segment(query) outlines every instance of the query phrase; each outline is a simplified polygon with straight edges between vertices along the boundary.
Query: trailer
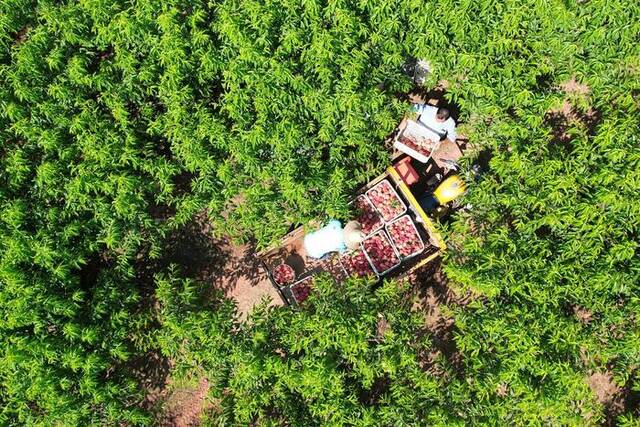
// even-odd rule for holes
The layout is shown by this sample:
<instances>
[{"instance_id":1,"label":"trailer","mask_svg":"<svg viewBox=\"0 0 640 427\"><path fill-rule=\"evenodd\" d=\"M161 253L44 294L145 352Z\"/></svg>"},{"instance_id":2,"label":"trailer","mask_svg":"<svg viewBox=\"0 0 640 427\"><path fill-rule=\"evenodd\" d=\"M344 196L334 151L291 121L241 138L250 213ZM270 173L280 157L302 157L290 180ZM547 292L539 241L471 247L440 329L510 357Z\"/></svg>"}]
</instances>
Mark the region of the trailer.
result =
<instances>
[{"instance_id":1,"label":"trailer","mask_svg":"<svg viewBox=\"0 0 640 427\"><path fill-rule=\"evenodd\" d=\"M256 254L268 276L269 280L287 305L298 306L299 301L308 294L312 277L323 272L329 273L338 283L348 278L347 273L338 253L332 253L319 260L307 256L303 243L305 231L302 227L298 227L286 235L276 244ZM401 278L408 275L439 257L446 246L435 225L422 208L416 198L395 167L390 165L384 173L372 180L354 194L354 199L361 195L365 195L371 190L386 180L391 186L394 192L406 207L406 212L390 221L385 223L383 230L387 228L392 222L405 215L411 219L424 245L419 254L404 258L399 256L399 263L386 271L375 271L375 275L378 280L385 278ZM296 280L292 283L282 285L277 282L273 275L274 268L285 262L294 269ZM381 233L388 238L390 234L386 231ZM368 255L367 260L375 267ZM377 231L371 235L381 232Z\"/></svg>"}]
</instances>

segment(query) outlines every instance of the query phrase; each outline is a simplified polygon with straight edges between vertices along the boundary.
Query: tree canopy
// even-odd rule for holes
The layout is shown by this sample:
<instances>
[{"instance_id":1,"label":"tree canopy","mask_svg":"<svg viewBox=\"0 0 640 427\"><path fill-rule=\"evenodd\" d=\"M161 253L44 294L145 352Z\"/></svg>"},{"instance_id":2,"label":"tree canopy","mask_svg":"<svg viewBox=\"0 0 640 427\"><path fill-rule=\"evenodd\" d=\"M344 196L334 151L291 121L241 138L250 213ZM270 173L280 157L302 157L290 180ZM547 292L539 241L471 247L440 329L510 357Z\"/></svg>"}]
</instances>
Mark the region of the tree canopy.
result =
<instances>
[{"instance_id":1,"label":"tree canopy","mask_svg":"<svg viewBox=\"0 0 640 427\"><path fill-rule=\"evenodd\" d=\"M154 350L178 361L176 376L203 368L216 385L210 392L222 406L212 419L269 424L374 424L378 423L595 424L608 420L630 425L638 421L640 280L638 249L640 170L640 5L634 2L586 1L357 0L305 1L235 0L195 1L6 0L0 4L0 337L0 425L152 425L154 415L142 407L143 392L131 366ZM432 71L423 85L444 88L446 101L457 107L460 130L475 149L464 162L490 159L486 171L465 197L469 208L454 215L445 229L449 248L443 266L459 292L470 291L477 297L470 306L450 306L464 368L462 377L425 374L416 355L430 343L405 301L411 298L389 283L369 292L363 283L346 284L345 291L322 282L307 311L262 310L245 326L235 324L233 304L217 294L204 298L195 289L204 286L171 265L172 236L204 211L216 232L265 246L281 237L292 224L305 224L314 218L348 218L351 192L384 169L389 159L384 140L409 108L406 95L414 85L402 66L416 58L428 60ZM610 373L625 402L598 402L586 379L594 373ZM392 325L382 341L371 343L379 313Z\"/></svg>"}]
</instances>

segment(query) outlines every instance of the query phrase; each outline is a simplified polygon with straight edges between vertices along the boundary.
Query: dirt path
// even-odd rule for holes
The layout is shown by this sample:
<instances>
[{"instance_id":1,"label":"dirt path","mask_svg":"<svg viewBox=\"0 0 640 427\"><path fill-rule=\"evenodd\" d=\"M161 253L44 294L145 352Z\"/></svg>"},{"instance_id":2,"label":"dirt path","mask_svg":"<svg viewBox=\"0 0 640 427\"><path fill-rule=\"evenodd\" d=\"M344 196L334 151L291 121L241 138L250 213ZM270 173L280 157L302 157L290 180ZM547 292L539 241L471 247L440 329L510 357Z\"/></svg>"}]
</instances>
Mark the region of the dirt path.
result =
<instances>
[{"instance_id":1,"label":"dirt path","mask_svg":"<svg viewBox=\"0 0 640 427\"><path fill-rule=\"evenodd\" d=\"M172 252L169 256L172 262L176 262L182 266L186 275L206 283L211 283L212 288L222 290L229 298L236 300L239 317L244 320L253 307L264 299L270 299L270 305L280 305L284 304L276 290L272 287L267 276L258 259L254 256L255 248L252 244L235 245L227 238L215 238L210 224L205 214L201 214L189 225L172 235Z\"/></svg>"},{"instance_id":2,"label":"dirt path","mask_svg":"<svg viewBox=\"0 0 640 427\"><path fill-rule=\"evenodd\" d=\"M441 305L456 305L465 306L475 297L469 293L463 296L457 295L449 286L449 282L441 267L439 259L414 273L407 278L413 287L415 296L414 310L425 313L425 327L432 335L433 347L429 353L423 356L426 369L439 376L443 373L435 362L441 354L447 359L459 376L463 376L462 356L458 349L454 340L455 320L442 312Z\"/></svg>"},{"instance_id":3,"label":"dirt path","mask_svg":"<svg viewBox=\"0 0 640 427\"><path fill-rule=\"evenodd\" d=\"M235 246L227 239L217 240L217 247L225 254L225 260L221 267L220 272L212 278L213 287L224 290L226 295L236 301L239 315L241 319L245 319L254 306L265 299L269 300L269 306L284 305L281 297L271 284L266 273L260 264L259 260L254 256L254 249L252 245Z\"/></svg>"},{"instance_id":4,"label":"dirt path","mask_svg":"<svg viewBox=\"0 0 640 427\"><path fill-rule=\"evenodd\" d=\"M214 237L210 224L203 212L192 223L177 231L170 237L171 245L163 264L168 265L174 263L178 264L186 276L210 284L211 288L223 291L225 295L236 302L239 318L244 321L255 305L267 299L270 306L284 305L281 297L273 287L259 261L254 255L255 249L252 244L236 245L226 238L219 239ZM168 377L170 373L166 368L165 375L149 384L144 383L148 393L143 405L147 409L161 404L163 408L157 421L158 425L176 427L199 426L202 413L212 406L206 399L209 388L208 380L204 377L200 378L197 386L176 386ZM154 371L148 366L145 371ZM161 363L153 359L154 364ZM164 363L171 363L163 359Z\"/></svg>"},{"instance_id":5,"label":"dirt path","mask_svg":"<svg viewBox=\"0 0 640 427\"><path fill-rule=\"evenodd\" d=\"M207 379L203 377L199 381L197 388L181 388L174 390L165 402L165 408L162 419L159 421L159 425L166 427L186 427L199 426L201 415L206 406L206 398L209 388L209 384Z\"/></svg>"}]
</instances>

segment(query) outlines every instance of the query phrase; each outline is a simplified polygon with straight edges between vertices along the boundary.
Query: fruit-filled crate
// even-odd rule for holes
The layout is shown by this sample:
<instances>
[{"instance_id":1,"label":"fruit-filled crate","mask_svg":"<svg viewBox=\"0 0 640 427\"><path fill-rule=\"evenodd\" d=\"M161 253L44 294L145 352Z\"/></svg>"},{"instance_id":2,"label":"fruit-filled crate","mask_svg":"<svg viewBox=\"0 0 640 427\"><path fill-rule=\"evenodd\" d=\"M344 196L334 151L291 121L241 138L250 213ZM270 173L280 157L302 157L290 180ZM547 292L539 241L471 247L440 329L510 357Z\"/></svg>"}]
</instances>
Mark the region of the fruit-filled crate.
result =
<instances>
[{"instance_id":1,"label":"fruit-filled crate","mask_svg":"<svg viewBox=\"0 0 640 427\"><path fill-rule=\"evenodd\" d=\"M408 120L406 126L396 137L394 143L394 147L398 150L407 154L422 163L427 164L432 155L432 153L436 151L440 144L440 136L436 133L430 130L420 123L413 120Z\"/></svg>"},{"instance_id":2,"label":"fruit-filled crate","mask_svg":"<svg viewBox=\"0 0 640 427\"><path fill-rule=\"evenodd\" d=\"M294 301L298 305L302 304L308 297L312 290L313 284L313 276L308 276L296 282L288 287L288 290Z\"/></svg>"},{"instance_id":3,"label":"fruit-filled crate","mask_svg":"<svg viewBox=\"0 0 640 427\"><path fill-rule=\"evenodd\" d=\"M377 210L365 194L361 194L352 202L360 215L355 219L362 225L362 230L367 236L381 229L384 225L384 221Z\"/></svg>"},{"instance_id":4,"label":"fruit-filled crate","mask_svg":"<svg viewBox=\"0 0 640 427\"><path fill-rule=\"evenodd\" d=\"M273 279L277 285L281 286L285 286L294 282L295 278L295 272L293 268L287 264L281 263L274 268L271 272Z\"/></svg>"},{"instance_id":5,"label":"fruit-filled crate","mask_svg":"<svg viewBox=\"0 0 640 427\"><path fill-rule=\"evenodd\" d=\"M372 265L362 249L359 249L340 255L340 263L346 274L348 276L364 277L369 276L375 277L377 281L378 276Z\"/></svg>"},{"instance_id":6,"label":"fruit-filled crate","mask_svg":"<svg viewBox=\"0 0 640 427\"><path fill-rule=\"evenodd\" d=\"M396 191L388 180L384 179L368 190L365 194L378 211L385 222L389 222L407 211L407 207Z\"/></svg>"},{"instance_id":7,"label":"fruit-filled crate","mask_svg":"<svg viewBox=\"0 0 640 427\"><path fill-rule=\"evenodd\" d=\"M340 255L337 253L331 255L328 259L323 261L318 269L312 272L312 274L327 273L331 276L335 283L339 283L343 281L348 275L344 267L340 261Z\"/></svg>"},{"instance_id":8,"label":"fruit-filled crate","mask_svg":"<svg viewBox=\"0 0 640 427\"><path fill-rule=\"evenodd\" d=\"M399 254L384 230L380 230L371 236L367 238L361 243L363 250L375 272L380 276L382 276L400 265L401 261Z\"/></svg>"},{"instance_id":9,"label":"fruit-filled crate","mask_svg":"<svg viewBox=\"0 0 640 427\"><path fill-rule=\"evenodd\" d=\"M386 225L387 232L398 253L403 261L414 257L423 252L425 248L425 245L415 224L409 215L404 215L399 218Z\"/></svg>"}]
</instances>

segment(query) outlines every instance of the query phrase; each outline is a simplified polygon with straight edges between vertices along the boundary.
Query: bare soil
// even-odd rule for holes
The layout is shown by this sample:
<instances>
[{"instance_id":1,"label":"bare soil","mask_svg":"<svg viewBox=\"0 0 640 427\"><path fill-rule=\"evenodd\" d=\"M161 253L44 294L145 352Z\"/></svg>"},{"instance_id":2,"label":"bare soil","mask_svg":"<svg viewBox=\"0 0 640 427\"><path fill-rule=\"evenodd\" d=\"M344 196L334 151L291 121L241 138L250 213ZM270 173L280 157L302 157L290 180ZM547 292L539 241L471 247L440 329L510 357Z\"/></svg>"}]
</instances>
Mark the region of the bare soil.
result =
<instances>
[{"instance_id":1,"label":"bare soil","mask_svg":"<svg viewBox=\"0 0 640 427\"><path fill-rule=\"evenodd\" d=\"M614 425L616 417L625 411L627 397L623 391L614 381L613 375L611 371L593 373L585 379L593 392L597 401L605 407L605 416L606 418L605 425Z\"/></svg>"},{"instance_id":2,"label":"bare soil","mask_svg":"<svg viewBox=\"0 0 640 427\"><path fill-rule=\"evenodd\" d=\"M592 319L593 317L593 313L585 308L578 306L573 306L572 308L574 314L579 321L584 324L588 324Z\"/></svg>"},{"instance_id":3,"label":"bare soil","mask_svg":"<svg viewBox=\"0 0 640 427\"><path fill-rule=\"evenodd\" d=\"M181 230L172 237L173 249L174 253L170 255L172 262L177 262L182 265L188 275L204 282L211 283L212 289L222 290L228 298L232 298L237 304L238 314L241 319L246 319L248 314L254 306L265 299L270 300L269 305L284 305L283 301L271 284L258 258L254 255L256 251L254 244L235 245L228 237L216 238L205 214L201 213L193 223Z\"/></svg>"},{"instance_id":4,"label":"bare soil","mask_svg":"<svg viewBox=\"0 0 640 427\"><path fill-rule=\"evenodd\" d=\"M266 272L254 254L256 249L250 244L235 246L227 239L217 240L217 247L225 253L225 261L221 266L219 273L211 279L214 287L225 291L227 296L235 300L241 318L245 320L253 307L264 300L268 300L270 306L285 305L280 296L269 280Z\"/></svg>"},{"instance_id":5,"label":"bare soil","mask_svg":"<svg viewBox=\"0 0 640 427\"><path fill-rule=\"evenodd\" d=\"M595 134L595 130L601 119L601 113L591 107L586 111L579 111L566 99L560 107L549 110L545 115L545 121L551 128L553 137L552 141L552 145L563 147L566 153L570 153L573 148L571 143L572 137L568 131L573 127L580 127L586 129L590 135Z\"/></svg>"},{"instance_id":6,"label":"bare soil","mask_svg":"<svg viewBox=\"0 0 640 427\"><path fill-rule=\"evenodd\" d=\"M560 89L569 94L587 95L590 93L590 89L588 85L579 83L574 76L569 80L564 82L559 85Z\"/></svg>"},{"instance_id":7,"label":"bare soil","mask_svg":"<svg viewBox=\"0 0 640 427\"><path fill-rule=\"evenodd\" d=\"M166 265L175 263L181 266L183 272L189 277L211 284L211 290L219 290L236 302L239 319L244 320L256 304L268 299L270 305L284 305L280 296L270 283L267 275L259 260L254 256L255 248L252 244L237 245L227 238L216 238L205 214L201 213L192 223L171 235L171 250L159 264ZM158 424L163 426L182 427L199 425L201 414L207 409L206 396L209 388L208 379L201 377L197 387L173 388L168 379L171 362L158 356L146 358L146 363L140 363L140 380L148 394L140 406L149 409L162 405L162 411L158 415Z\"/></svg>"},{"instance_id":8,"label":"bare soil","mask_svg":"<svg viewBox=\"0 0 640 427\"><path fill-rule=\"evenodd\" d=\"M496 395L500 397L506 397L509 393L509 386L504 383L500 383L502 384L499 384L496 390Z\"/></svg>"},{"instance_id":9,"label":"bare soil","mask_svg":"<svg viewBox=\"0 0 640 427\"><path fill-rule=\"evenodd\" d=\"M408 279L414 288L417 298L414 304L414 310L425 312L425 327L432 334L433 346L429 353L423 356L425 369L437 375L443 374L435 362L438 357L444 356L460 376L463 376L462 356L458 349L454 339L455 323L453 318L444 314L440 308L444 305L467 305L474 297L470 293L463 296L457 295L449 286L449 282L440 266L440 260L430 264L412 274Z\"/></svg>"},{"instance_id":10,"label":"bare soil","mask_svg":"<svg viewBox=\"0 0 640 427\"><path fill-rule=\"evenodd\" d=\"M30 31L31 27L29 26L25 26L14 35L14 42L15 46L19 46L21 44L27 39L29 31Z\"/></svg>"},{"instance_id":11,"label":"bare soil","mask_svg":"<svg viewBox=\"0 0 640 427\"><path fill-rule=\"evenodd\" d=\"M173 391L170 396L166 399L162 416L158 423L160 426L171 427L190 427L199 425L202 412L206 409L206 398L209 387L208 379L201 377L196 388L179 388Z\"/></svg>"},{"instance_id":12,"label":"bare soil","mask_svg":"<svg viewBox=\"0 0 640 427\"><path fill-rule=\"evenodd\" d=\"M129 369L145 391L145 398L139 405L144 409L150 410L153 408L166 397L170 371L173 366L171 360L163 356L158 352L150 352L142 357L134 359L128 363Z\"/></svg>"},{"instance_id":13,"label":"bare soil","mask_svg":"<svg viewBox=\"0 0 640 427\"><path fill-rule=\"evenodd\" d=\"M604 404L608 404L612 403L620 392L620 388L615 383L611 372L608 371L603 373L594 373L587 378L587 383L594 393L598 402Z\"/></svg>"},{"instance_id":14,"label":"bare soil","mask_svg":"<svg viewBox=\"0 0 640 427\"><path fill-rule=\"evenodd\" d=\"M379 314L378 316L378 320L376 326L376 340L381 341L384 339L384 335L389 331L390 327L390 326L383 314Z\"/></svg>"}]
</instances>

